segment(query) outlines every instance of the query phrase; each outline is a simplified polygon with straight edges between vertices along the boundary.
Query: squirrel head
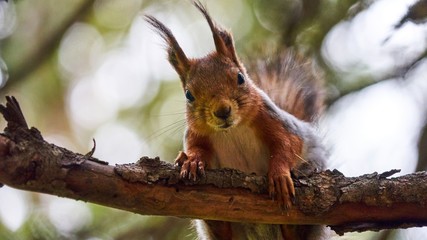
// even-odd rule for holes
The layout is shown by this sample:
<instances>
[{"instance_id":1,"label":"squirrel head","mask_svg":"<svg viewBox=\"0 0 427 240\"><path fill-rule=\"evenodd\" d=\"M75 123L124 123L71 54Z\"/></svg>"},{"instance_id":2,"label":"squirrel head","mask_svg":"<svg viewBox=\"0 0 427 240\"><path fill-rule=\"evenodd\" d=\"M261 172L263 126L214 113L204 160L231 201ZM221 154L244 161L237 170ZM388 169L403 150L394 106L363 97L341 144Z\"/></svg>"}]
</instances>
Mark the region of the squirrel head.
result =
<instances>
[{"instance_id":1,"label":"squirrel head","mask_svg":"<svg viewBox=\"0 0 427 240\"><path fill-rule=\"evenodd\" d=\"M212 33L216 49L215 51L202 58L192 59L187 57L170 30L162 23L152 16L145 16L145 18L161 36L165 41L167 45L168 59L180 77L185 96L187 100L187 123L189 128L201 134L208 134L213 132L226 130L248 121L255 115L258 108L253 106L261 99L254 88L254 84L249 78L243 65L239 60L235 50L233 38L230 32L226 31L215 23L210 16L207 10L199 1L195 1L194 5L199 9L206 19L208 23Z\"/></svg>"}]
</instances>

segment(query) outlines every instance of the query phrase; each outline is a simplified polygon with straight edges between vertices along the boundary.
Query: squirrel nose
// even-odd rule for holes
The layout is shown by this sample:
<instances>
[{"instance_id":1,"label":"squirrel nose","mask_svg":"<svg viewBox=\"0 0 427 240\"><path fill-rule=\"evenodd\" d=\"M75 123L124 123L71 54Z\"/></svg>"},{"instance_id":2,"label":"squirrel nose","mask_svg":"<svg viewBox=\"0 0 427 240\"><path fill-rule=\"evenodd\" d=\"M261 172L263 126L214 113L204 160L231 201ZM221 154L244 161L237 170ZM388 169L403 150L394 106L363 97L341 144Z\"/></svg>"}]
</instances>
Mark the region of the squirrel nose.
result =
<instances>
[{"instance_id":1,"label":"squirrel nose","mask_svg":"<svg viewBox=\"0 0 427 240\"><path fill-rule=\"evenodd\" d=\"M218 118L225 120L231 115L231 107L229 106L222 106L219 108L215 111L214 110L214 115Z\"/></svg>"}]
</instances>

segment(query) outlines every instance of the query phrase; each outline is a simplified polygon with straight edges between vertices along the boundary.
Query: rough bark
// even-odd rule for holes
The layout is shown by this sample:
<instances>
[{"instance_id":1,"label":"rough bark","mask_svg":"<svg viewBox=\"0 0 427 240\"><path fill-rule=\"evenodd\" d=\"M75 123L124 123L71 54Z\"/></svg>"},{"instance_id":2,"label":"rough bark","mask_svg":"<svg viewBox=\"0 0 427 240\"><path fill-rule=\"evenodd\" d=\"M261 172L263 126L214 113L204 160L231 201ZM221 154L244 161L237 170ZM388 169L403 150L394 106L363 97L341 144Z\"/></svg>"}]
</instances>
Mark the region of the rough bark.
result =
<instances>
[{"instance_id":1,"label":"rough bark","mask_svg":"<svg viewBox=\"0 0 427 240\"><path fill-rule=\"evenodd\" d=\"M217 220L254 222L278 224L318 224L329 225L339 234L350 231L377 230L391 228L403 228L427 225L427 172L420 172L395 178L388 178L398 171L394 170L381 174L376 173L350 178L344 176L336 170L314 173L309 176L299 176L294 178L296 189L295 205L287 211L282 209L268 197L265 176L248 175L231 169L207 170L206 176L195 182L179 179L179 171L174 165L162 161L158 158L143 157L136 163L112 166L107 163L91 157L91 153L84 155L72 152L44 141L39 131L34 128L29 129L15 99L9 97L6 107L0 105L0 110L8 122L5 132L0 135L0 182L14 188L50 194L99 204L145 215L160 215Z\"/></svg>"}]
</instances>

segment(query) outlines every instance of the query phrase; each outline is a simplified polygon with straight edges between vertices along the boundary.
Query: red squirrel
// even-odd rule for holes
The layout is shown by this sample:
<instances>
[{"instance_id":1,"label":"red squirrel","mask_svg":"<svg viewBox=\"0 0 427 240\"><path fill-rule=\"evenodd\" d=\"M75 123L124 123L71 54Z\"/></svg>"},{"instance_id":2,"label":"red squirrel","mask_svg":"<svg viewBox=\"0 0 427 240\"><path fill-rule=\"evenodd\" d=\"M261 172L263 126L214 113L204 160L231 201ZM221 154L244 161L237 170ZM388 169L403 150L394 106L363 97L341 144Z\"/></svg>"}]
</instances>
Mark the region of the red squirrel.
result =
<instances>
[{"instance_id":1,"label":"red squirrel","mask_svg":"<svg viewBox=\"0 0 427 240\"><path fill-rule=\"evenodd\" d=\"M211 30L216 50L203 58L188 58L169 29L156 18L146 15L145 18L167 43L168 60L179 75L186 98L186 129L184 139L184 151L179 153L176 162L181 167L180 174L182 178L196 179L203 176L206 168L233 168L245 172L268 176L269 193L286 209L291 207L295 192L293 181L291 177L291 170L297 170L308 163L318 169L322 169L325 158L325 151L311 124L321 112L322 96L319 86L319 78L313 70L311 62L306 60L289 50L278 54L269 62L258 61L251 70L254 81L250 78L247 70L237 56L232 35L213 21L205 7L199 1L193 3L206 19ZM204 239L307 239L308 229L289 226L211 221L198 224L198 231Z\"/></svg>"}]
</instances>

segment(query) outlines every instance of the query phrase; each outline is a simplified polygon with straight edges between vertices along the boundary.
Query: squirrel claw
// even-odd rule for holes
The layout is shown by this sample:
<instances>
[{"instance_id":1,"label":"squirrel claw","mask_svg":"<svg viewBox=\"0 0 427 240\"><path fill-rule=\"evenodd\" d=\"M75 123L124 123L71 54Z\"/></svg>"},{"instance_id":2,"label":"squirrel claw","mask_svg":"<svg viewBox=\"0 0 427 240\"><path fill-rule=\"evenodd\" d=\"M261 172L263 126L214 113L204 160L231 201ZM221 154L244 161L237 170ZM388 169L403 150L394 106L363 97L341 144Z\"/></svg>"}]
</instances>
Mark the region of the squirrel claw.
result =
<instances>
[{"instance_id":1,"label":"squirrel claw","mask_svg":"<svg viewBox=\"0 0 427 240\"><path fill-rule=\"evenodd\" d=\"M196 181L198 173L203 176L205 176L204 166L205 166L204 162L200 160L197 158L190 157L184 152L182 151L181 150L175 160L175 164L179 166L181 166L180 174L180 178L182 179L187 178L190 180Z\"/></svg>"},{"instance_id":2,"label":"squirrel claw","mask_svg":"<svg viewBox=\"0 0 427 240\"><path fill-rule=\"evenodd\" d=\"M185 152L181 151L179 151L178 155L175 159L174 161L176 165L181 166L183 165L184 161L186 161L188 158Z\"/></svg>"},{"instance_id":3,"label":"squirrel claw","mask_svg":"<svg viewBox=\"0 0 427 240\"><path fill-rule=\"evenodd\" d=\"M186 170L181 170L180 174L180 178L185 178L187 175L188 174Z\"/></svg>"},{"instance_id":4,"label":"squirrel claw","mask_svg":"<svg viewBox=\"0 0 427 240\"><path fill-rule=\"evenodd\" d=\"M291 208L291 206L295 201L295 191L292 179L289 174L282 174L280 175L272 174L270 175L269 176L269 191L270 197L277 200L282 210L287 211Z\"/></svg>"}]
</instances>

